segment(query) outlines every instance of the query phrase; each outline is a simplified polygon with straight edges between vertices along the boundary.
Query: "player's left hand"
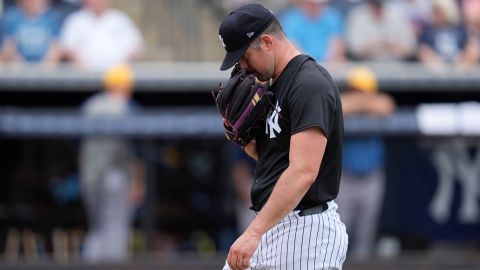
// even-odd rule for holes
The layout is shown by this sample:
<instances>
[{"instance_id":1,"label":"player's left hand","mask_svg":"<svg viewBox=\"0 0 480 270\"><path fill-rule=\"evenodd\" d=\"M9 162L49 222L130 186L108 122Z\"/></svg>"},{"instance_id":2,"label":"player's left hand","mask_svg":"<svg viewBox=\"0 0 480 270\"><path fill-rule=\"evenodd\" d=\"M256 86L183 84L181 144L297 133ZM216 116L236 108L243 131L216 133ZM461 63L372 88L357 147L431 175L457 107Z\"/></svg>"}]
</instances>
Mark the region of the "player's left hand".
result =
<instances>
[{"instance_id":1,"label":"player's left hand","mask_svg":"<svg viewBox=\"0 0 480 270\"><path fill-rule=\"evenodd\" d=\"M229 251L227 259L227 263L232 270L242 270L247 269L250 265L250 260L253 255L259 244L261 239L261 235L257 235L249 230L244 233L234 242Z\"/></svg>"},{"instance_id":2,"label":"player's left hand","mask_svg":"<svg viewBox=\"0 0 480 270\"><path fill-rule=\"evenodd\" d=\"M258 161L258 153L256 145L257 145L255 139L252 139L248 144L243 147L243 149L247 155L251 157L253 159L257 161Z\"/></svg>"}]
</instances>

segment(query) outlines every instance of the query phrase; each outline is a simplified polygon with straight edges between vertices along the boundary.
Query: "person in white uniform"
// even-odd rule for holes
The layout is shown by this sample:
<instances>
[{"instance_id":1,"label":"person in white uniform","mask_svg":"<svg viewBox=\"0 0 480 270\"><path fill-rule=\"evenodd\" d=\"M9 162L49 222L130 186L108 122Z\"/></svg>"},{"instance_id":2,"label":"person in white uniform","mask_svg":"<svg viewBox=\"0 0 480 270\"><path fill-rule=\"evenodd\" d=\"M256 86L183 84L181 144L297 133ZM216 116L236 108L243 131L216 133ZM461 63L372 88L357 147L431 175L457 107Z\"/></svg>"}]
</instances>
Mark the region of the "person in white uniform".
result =
<instances>
[{"instance_id":1,"label":"person in white uniform","mask_svg":"<svg viewBox=\"0 0 480 270\"><path fill-rule=\"evenodd\" d=\"M94 70L103 71L116 65L130 62L138 59L141 55L143 44L143 39L140 32L128 16L122 11L111 8L110 0L85 0L83 8L67 17L61 34L61 45L67 59L77 66L89 70Z\"/></svg>"}]
</instances>

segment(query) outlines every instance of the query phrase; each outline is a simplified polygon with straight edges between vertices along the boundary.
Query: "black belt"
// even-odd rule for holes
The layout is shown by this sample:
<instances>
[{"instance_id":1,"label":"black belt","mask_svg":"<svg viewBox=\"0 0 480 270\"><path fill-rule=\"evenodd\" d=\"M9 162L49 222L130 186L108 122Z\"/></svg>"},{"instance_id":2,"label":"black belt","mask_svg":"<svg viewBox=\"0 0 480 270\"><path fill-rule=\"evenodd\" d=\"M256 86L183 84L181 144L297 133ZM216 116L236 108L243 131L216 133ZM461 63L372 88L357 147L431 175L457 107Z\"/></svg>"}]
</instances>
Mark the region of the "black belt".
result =
<instances>
[{"instance_id":1,"label":"black belt","mask_svg":"<svg viewBox=\"0 0 480 270\"><path fill-rule=\"evenodd\" d=\"M327 203L323 203L321 204L310 208L304 209L299 211L298 215L301 216L306 216L315 214L319 214L327 210L328 209L328 205Z\"/></svg>"}]
</instances>

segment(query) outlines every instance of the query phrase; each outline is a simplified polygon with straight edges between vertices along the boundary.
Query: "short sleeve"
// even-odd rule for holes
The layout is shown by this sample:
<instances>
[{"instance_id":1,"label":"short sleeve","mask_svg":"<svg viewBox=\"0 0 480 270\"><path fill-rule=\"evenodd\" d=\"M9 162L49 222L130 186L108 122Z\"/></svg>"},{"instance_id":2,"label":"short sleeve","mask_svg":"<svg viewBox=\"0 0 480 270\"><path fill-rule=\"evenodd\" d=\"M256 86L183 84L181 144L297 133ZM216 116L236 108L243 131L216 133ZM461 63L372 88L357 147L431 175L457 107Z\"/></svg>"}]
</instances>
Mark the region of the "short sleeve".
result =
<instances>
[{"instance_id":1,"label":"short sleeve","mask_svg":"<svg viewBox=\"0 0 480 270\"><path fill-rule=\"evenodd\" d=\"M15 31L15 25L18 23L19 19L16 15L17 15L17 13L15 9L11 8L4 12L5 13L3 17L1 22L2 24L2 34L4 38L9 38L13 36Z\"/></svg>"},{"instance_id":2,"label":"short sleeve","mask_svg":"<svg viewBox=\"0 0 480 270\"><path fill-rule=\"evenodd\" d=\"M136 26L133 22L125 13L119 12L117 13L118 17L118 21L119 25L121 25L120 29L122 29L125 46L130 48L131 52L137 49L143 45L143 40L142 35Z\"/></svg>"},{"instance_id":3,"label":"short sleeve","mask_svg":"<svg viewBox=\"0 0 480 270\"><path fill-rule=\"evenodd\" d=\"M339 95L335 95L336 89L333 87L331 82L325 77L318 78L318 73L316 78L312 75L307 75L304 81L300 82L293 86L288 95L288 104L290 116L290 120L291 134L295 134L308 128L317 126L323 130L327 137L329 137L331 133L336 112L337 112L336 103L337 105L336 98Z\"/></svg>"},{"instance_id":4,"label":"short sleeve","mask_svg":"<svg viewBox=\"0 0 480 270\"><path fill-rule=\"evenodd\" d=\"M49 15L51 19L51 23L52 35L55 39L59 38L61 30L61 24L62 24L60 15L57 11L53 10L49 12Z\"/></svg>"},{"instance_id":5,"label":"short sleeve","mask_svg":"<svg viewBox=\"0 0 480 270\"><path fill-rule=\"evenodd\" d=\"M66 19L61 30L60 39L62 47L67 50L74 50L79 38L78 37L79 32L80 34L79 24L78 13L74 13L70 15L66 18Z\"/></svg>"},{"instance_id":6,"label":"short sleeve","mask_svg":"<svg viewBox=\"0 0 480 270\"><path fill-rule=\"evenodd\" d=\"M329 23L332 32L335 37L343 37L344 35L344 25L342 15L336 10L332 8L331 7L329 14Z\"/></svg>"}]
</instances>

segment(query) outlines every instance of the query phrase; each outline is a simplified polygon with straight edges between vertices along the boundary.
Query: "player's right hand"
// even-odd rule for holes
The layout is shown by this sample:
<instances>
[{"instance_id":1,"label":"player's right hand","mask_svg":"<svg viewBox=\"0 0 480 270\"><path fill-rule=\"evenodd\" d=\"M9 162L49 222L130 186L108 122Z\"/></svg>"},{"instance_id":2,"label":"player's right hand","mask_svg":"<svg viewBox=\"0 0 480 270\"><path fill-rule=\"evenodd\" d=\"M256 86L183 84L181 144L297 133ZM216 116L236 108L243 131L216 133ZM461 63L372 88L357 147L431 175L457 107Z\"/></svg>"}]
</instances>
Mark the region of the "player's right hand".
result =
<instances>
[{"instance_id":1,"label":"player's right hand","mask_svg":"<svg viewBox=\"0 0 480 270\"><path fill-rule=\"evenodd\" d=\"M231 246L227 258L227 262L229 266L232 270L244 270L250 268L250 261L261 240L262 235L258 235L247 229Z\"/></svg>"}]
</instances>

